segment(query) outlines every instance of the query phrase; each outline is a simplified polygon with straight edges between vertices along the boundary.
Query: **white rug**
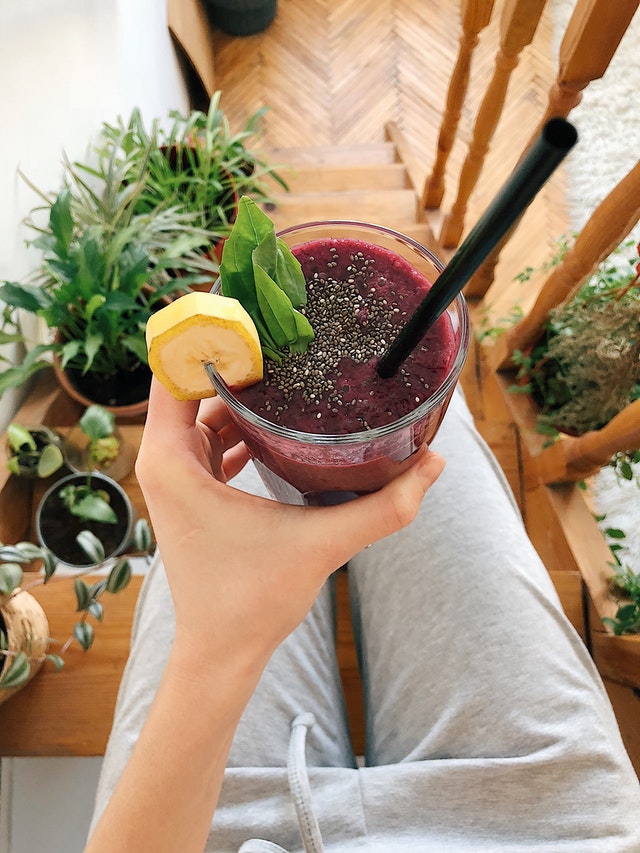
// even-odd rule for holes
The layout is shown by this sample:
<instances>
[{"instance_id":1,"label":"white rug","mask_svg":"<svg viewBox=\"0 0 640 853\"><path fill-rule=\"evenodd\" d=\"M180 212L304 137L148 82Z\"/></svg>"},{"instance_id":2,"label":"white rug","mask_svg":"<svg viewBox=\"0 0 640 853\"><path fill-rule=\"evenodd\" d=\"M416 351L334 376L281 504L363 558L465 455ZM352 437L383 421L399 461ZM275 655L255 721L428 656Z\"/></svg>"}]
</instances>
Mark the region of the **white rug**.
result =
<instances>
[{"instance_id":1,"label":"white rug","mask_svg":"<svg viewBox=\"0 0 640 853\"><path fill-rule=\"evenodd\" d=\"M579 230L602 200L636 163L640 152L640 62L638 58L638 45L640 38L640 12L637 12L603 78L591 84L584 92L583 100L569 116L579 132L579 143L567 160L568 194L569 209L572 229ZM626 537L622 542L626 549L621 555L621 559L640 573L640 488L633 482L618 482L612 470L604 469L593 481L594 496L598 512L607 516L600 527L616 527L625 531ZM555 26L558 44L575 5L575 0L552 0ZM640 224L630 233L637 243L640 239ZM636 466L636 476L640 479L640 466Z\"/></svg>"}]
</instances>

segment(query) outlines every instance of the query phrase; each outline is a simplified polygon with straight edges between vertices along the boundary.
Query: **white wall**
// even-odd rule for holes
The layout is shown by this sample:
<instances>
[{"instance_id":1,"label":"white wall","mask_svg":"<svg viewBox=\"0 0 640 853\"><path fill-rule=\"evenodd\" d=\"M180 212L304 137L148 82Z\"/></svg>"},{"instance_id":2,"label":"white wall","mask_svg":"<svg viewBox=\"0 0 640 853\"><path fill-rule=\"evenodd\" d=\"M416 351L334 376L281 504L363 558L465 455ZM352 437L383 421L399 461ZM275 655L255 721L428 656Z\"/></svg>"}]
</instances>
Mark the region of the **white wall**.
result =
<instances>
[{"instance_id":1,"label":"white wall","mask_svg":"<svg viewBox=\"0 0 640 853\"><path fill-rule=\"evenodd\" d=\"M38 199L17 175L18 166L37 186L47 191L59 188L61 176L61 155L64 149L72 158L83 156L103 120L113 120L120 114L126 117L135 104L140 107L146 120L165 116L169 108L187 109L188 99L166 25L165 0L0 0L0 109L2 132L0 167L0 280L22 278L34 267L34 255L24 245L28 232L20 223ZM0 432L18 403L15 395L0 399Z\"/></svg>"},{"instance_id":2,"label":"white wall","mask_svg":"<svg viewBox=\"0 0 640 853\"><path fill-rule=\"evenodd\" d=\"M20 222L36 203L36 197L16 175L17 166L41 189L57 190L61 176L61 153L64 149L71 157L83 156L102 121L128 115L134 104L140 107L146 120L165 116L170 108L188 108L188 99L166 25L165 0L0 0L0 124L2 131L0 166L0 280L21 278L30 272L37 257L23 246L28 232ZM72 853L83 849L100 759L3 759L0 805L0 853ZM17 404L6 395L0 402L0 431L4 428Z\"/></svg>"}]
</instances>

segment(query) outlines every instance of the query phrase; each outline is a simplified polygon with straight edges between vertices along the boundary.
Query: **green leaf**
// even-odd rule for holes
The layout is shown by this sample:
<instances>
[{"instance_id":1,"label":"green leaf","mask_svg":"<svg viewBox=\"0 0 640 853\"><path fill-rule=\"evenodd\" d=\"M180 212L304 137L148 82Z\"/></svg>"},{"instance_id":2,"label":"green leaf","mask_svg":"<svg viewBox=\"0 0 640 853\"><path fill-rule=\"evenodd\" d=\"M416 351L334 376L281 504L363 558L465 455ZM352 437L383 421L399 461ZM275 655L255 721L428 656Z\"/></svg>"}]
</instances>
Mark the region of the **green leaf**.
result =
<instances>
[{"instance_id":1,"label":"green leaf","mask_svg":"<svg viewBox=\"0 0 640 853\"><path fill-rule=\"evenodd\" d=\"M128 559L118 560L110 572L106 587L107 591L114 594L124 589L128 584L131 578L131 569Z\"/></svg>"},{"instance_id":2,"label":"green leaf","mask_svg":"<svg viewBox=\"0 0 640 853\"><path fill-rule=\"evenodd\" d=\"M65 188L58 195L50 210L49 225L56 239L56 247L59 254L63 257L67 257L69 246L73 233L73 221L71 213L71 194L69 189Z\"/></svg>"},{"instance_id":3,"label":"green leaf","mask_svg":"<svg viewBox=\"0 0 640 853\"><path fill-rule=\"evenodd\" d=\"M0 288L0 300L5 303L15 308L19 308L36 315L41 309L45 309L51 304L52 298L44 289L36 285L15 283L11 282L5 282Z\"/></svg>"},{"instance_id":4,"label":"green leaf","mask_svg":"<svg viewBox=\"0 0 640 853\"><path fill-rule=\"evenodd\" d=\"M79 622L74 625L73 631L73 635L85 652L91 647L94 637L94 631L92 626L86 622Z\"/></svg>"},{"instance_id":5,"label":"green leaf","mask_svg":"<svg viewBox=\"0 0 640 853\"><path fill-rule=\"evenodd\" d=\"M262 268L256 265L254 269L254 274L259 307L263 318L273 340L278 347L285 347L295 340L296 330L296 324L293 314L294 310L290 300Z\"/></svg>"},{"instance_id":6,"label":"green leaf","mask_svg":"<svg viewBox=\"0 0 640 853\"><path fill-rule=\"evenodd\" d=\"M53 654L46 654L46 660L50 661L58 672L64 665L64 661L61 656Z\"/></svg>"},{"instance_id":7,"label":"green leaf","mask_svg":"<svg viewBox=\"0 0 640 853\"><path fill-rule=\"evenodd\" d=\"M150 526L145 518L140 518L135 522L132 541L133 546L136 551L149 552L152 546L153 542Z\"/></svg>"},{"instance_id":8,"label":"green leaf","mask_svg":"<svg viewBox=\"0 0 640 853\"><path fill-rule=\"evenodd\" d=\"M28 450L37 451L37 446L36 442L30 431L24 427L16 423L10 423L7 429L7 438L10 446L14 451Z\"/></svg>"},{"instance_id":9,"label":"green leaf","mask_svg":"<svg viewBox=\"0 0 640 853\"><path fill-rule=\"evenodd\" d=\"M85 495L70 507L70 512L75 516L84 519L103 523L116 524L117 520L116 514L108 502L94 493L90 493Z\"/></svg>"},{"instance_id":10,"label":"green leaf","mask_svg":"<svg viewBox=\"0 0 640 853\"><path fill-rule=\"evenodd\" d=\"M277 238L277 249L275 279L288 296L294 306L298 308L305 305L307 301L306 282L300 263L284 240Z\"/></svg>"},{"instance_id":11,"label":"green leaf","mask_svg":"<svg viewBox=\"0 0 640 853\"><path fill-rule=\"evenodd\" d=\"M5 563L0 566L0 595L8 595L12 593L16 587L19 587L22 581L23 573L21 566L16 563Z\"/></svg>"},{"instance_id":12,"label":"green leaf","mask_svg":"<svg viewBox=\"0 0 640 853\"><path fill-rule=\"evenodd\" d=\"M84 529L76 537L76 541L85 553L94 563L99 564L105 560L105 554L104 547L98 537L90 531Z\"/></svg>"},{"instance_id":13,"label":"green leaf","mask_svg":"<svg viewBox=\"0 0 640 853\"><path fill-rule=\"evenodd\" d=\"M87 437L93 442L111 435L115 428L115 418L113 413L98 405L91 405L85 411L80 419L79 423L80 427Z\"/></svg>"},{"instance_id":14,"label":"green leaf","mask_svg":"<svg viewBox=\"0 0 640 853\"><path fill-rule=\"evenodd\" d=\"M626 538L626 534L623 530L616 528L605 528L605 534L609 537L615 539L622 539Z\"/></svg>"},{"instance_id":15,"label":"green leaf","mask_svg":"<svg viewBox=\"0 0 640 853\"><path fill-rule=\"evenodd\" d=\"M303 352L313 337L312 329L306 318L296 317L294 306L306 304L306 283L299 264L284 241L276 238L274 224L250 198L241 197L237 218L225 243L220 268L221 291L223 295L238 299L253 319L259 334L263 353L280 360L284 348L288 347L293 351Z\"/></svg>"},{"instance_id":16,"label":"green leaf","mask_svg":"<svg viewBox=\"0 0 640 853\"><path fill-rule=\"evenodd\" d=\"M633 470L630 464L625 461L621 461L618 467L618 470L623 479L630 481L633 480Z\"/></svg>"},{"instance_id":17,"label":"green leaf","mask_svg":"<svg viewBox=\"0 0 640 853\"><path fill-rule=\"evenodd\" d=\"M21 686L27 682L31 673L31 668L25 652L19 652L13 659L9 666L0 678L0 687L6 689L15 688Z\"/></svg>"},{"instance_id":18,"label":"green leaf","mask_svg":"<svg viewBox=\"0 0 640 853\"><path fill-rule=\"evenodd\" d=\"M83 579L78 577L74 581L74 589L76 597L77 607L77 612L82 612L88 609L92 599L89 587Z\"/></svg>"},{"instance_id":19,"label":"green leaf","mask_svg":"<svg viewBox=\"0 0 640 853\"><path fill-rule=\"evenodd\" d=\"M98 622L103 622L104 610L103 605L98 601L93 600L88 607L88 612L95 617Z\"/></svg>"},{"instance_id":20,"label":"green leaf","mask_svg":"<svg viewBox=\"0 0 640 853\"><path fill-rule=\"evenodd\" d=\"M62 467L64 463L64 458L59 446L52 444L48 444L42 451L38 464L37 470L39 478L45 478L50 476Z\"/></svg>"}]
</instances>

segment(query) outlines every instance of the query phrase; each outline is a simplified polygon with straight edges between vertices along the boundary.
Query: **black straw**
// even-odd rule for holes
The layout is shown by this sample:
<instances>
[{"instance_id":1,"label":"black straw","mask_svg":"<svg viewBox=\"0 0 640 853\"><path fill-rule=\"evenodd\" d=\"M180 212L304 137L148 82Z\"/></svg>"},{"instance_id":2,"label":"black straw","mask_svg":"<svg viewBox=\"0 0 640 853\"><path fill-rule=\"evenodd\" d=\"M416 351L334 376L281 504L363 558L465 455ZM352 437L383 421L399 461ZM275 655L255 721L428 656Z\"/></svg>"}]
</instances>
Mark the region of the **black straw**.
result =
<instances>
[{"instance_id":1,"label":"black straw","mask_svg":"<svg viewBox=\"0 0 640 853\"><path fill-rule=\"evenodd\" d=\"M460 292L478 268L522 214L577 141L577 132L573 125L561 118L553 118L546 123L505 184L466 238L378 364L377 373L384 379L394 375L401 364L419 343L428 330Z\"/></svg>"}]
</instances>

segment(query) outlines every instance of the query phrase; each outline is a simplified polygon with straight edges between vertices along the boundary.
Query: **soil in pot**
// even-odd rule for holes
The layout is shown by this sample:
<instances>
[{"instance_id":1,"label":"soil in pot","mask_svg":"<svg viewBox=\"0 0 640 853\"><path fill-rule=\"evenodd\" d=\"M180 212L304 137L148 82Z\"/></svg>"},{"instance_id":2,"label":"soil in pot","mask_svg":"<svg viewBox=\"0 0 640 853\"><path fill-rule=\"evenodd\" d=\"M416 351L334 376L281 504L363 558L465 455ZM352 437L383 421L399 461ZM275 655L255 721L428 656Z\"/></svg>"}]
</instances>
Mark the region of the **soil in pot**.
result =
<instances>
[{"instance_id":1,"label":"soil in pot","mask_svg":"<svg viewBox=\"0 0 640 853\"><path fill-rule=\"evenodd\" d=\"M65 369L66 375L73 386L84 397L100 405L108 407L133 405L148 399L151 382L151 372L146 364L140 363L131 371L107 377L89 373L85 374L78 370Z\"/></svg>"},{"instance_id":2,"label":"soil in pot","mask_svg":"<svg viewBox=\"0 0 640 853\"><path fill-rule=\"evenodd\" d=\"M59 560L72 566L83 567L92 565L85 552L76 542L76 536L83 530L89 530L101 541L107 556L112 556L120 552L126 545L131 532L131 521L128 504L120 489L111 480L93 474L92 479L92 486L108 492L110 504L118 518L117 524L111 524L85 520L72 515L67 509L59 495L60 488L73 481L83 485L86 481L86 476L82 475L69 477L57 482L44 496L38 511L38 532L43 544L51 550Z\"/></svg>"}]
</instances>

